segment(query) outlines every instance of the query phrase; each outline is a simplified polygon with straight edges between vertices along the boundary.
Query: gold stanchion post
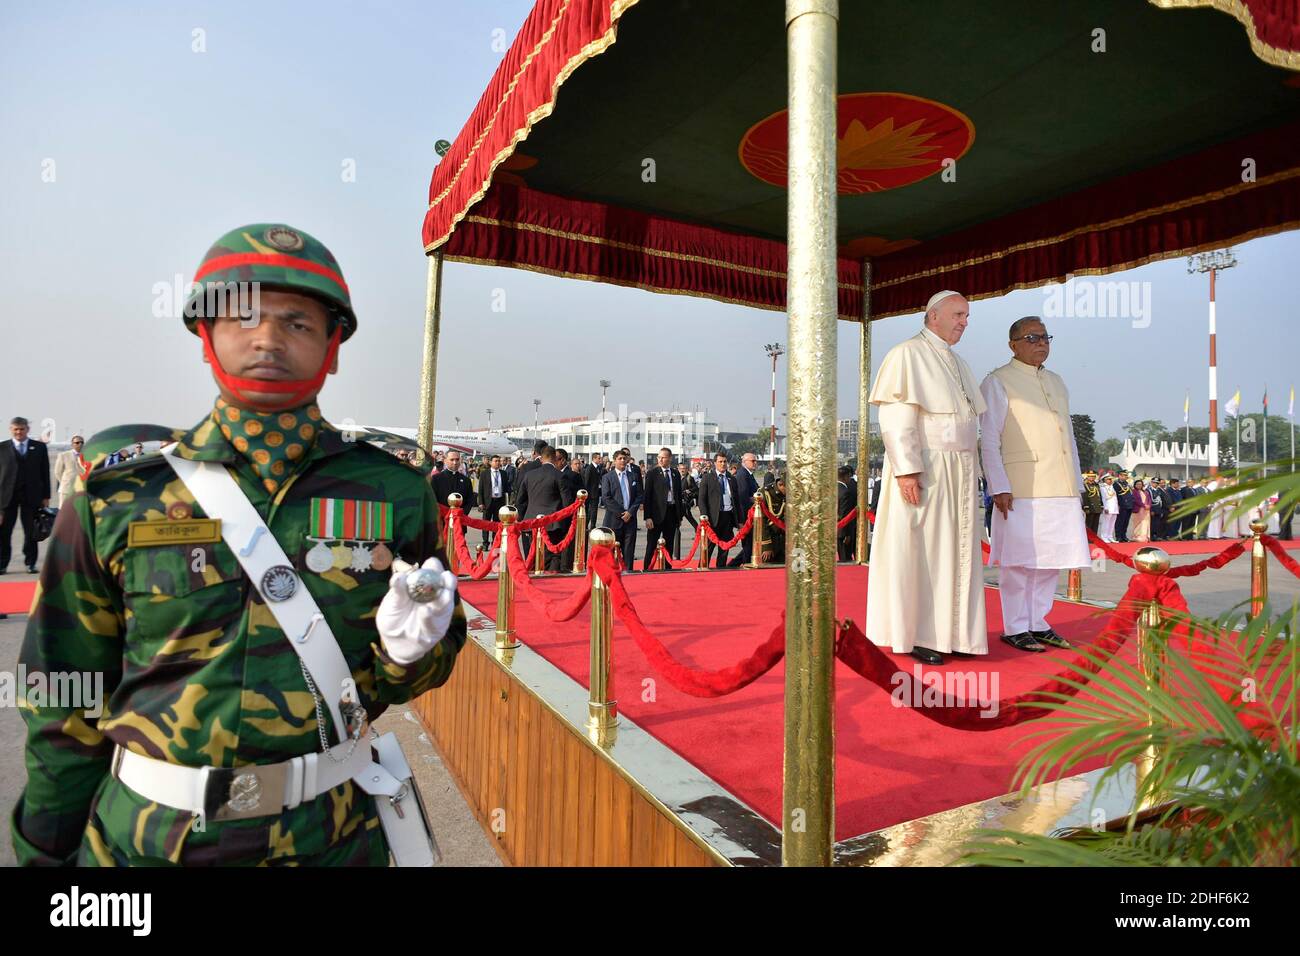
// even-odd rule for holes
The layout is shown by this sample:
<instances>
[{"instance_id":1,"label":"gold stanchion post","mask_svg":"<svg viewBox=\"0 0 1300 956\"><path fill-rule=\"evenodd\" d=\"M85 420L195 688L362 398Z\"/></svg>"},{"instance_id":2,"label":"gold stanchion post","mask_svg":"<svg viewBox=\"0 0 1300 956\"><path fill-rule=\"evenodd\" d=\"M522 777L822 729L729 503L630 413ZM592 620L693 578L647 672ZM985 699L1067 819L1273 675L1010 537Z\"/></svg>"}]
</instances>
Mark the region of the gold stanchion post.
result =
<instances>
[{"instance_id":1,"label":"gold stanchion post","mask_svg":"<svg viewBox=\"0 0 1300 956\"><path fill-rule=\"evenodd\" d=\"M617 703L613 696L613 671L612 652L613 608L609 590L597 574L592 576L589 672L590 682L588 736L600 746L606 747L614 745L618 721ZM590 533L590 545L592 549L615 547L615 537L611 530L599 527Z\"/></svg>"},{"instance_id":2,"label":"gold stanchion post","mask_svg":"<svg viewBox=\"0 0 1300 956\"><path fill-rule=\"evenodd\" d=\"M443 255L441 250L428 256L428 269L426 293L426 308L423 341L423 355L418 425L419 461L424 461L425 451L432 443L435 407L437 366L440 332Z\"/></svg>"},{"instance_id":3,"label":"gold stanchion post","mask_svg":"<svg viewBox=\"0 0 1300 956\"><path fill-rule=\"evenodd\" d=\"M533 556L533 574L538 575L544 573L545 563L545 550L546 530L544 527L535 530L532 534Z\"/></svg>"},{"instance_id":4,"label":"gold stanchion post","mask_svg":"<svg viewBox=\"0 0 1300 956\"><path fill-rule=\"evenodd\" d=\"M870 259L863 258L862 263L862 278L863 292L860 337L859 371L860 375L858 408L857 497L858 516L855 546L855 561L860 564L868 564L870 524L866 519L869 500L870 459L869 402L871 367L871 297L872 263Z\"/></svg>"},{"instance_id":5,"label":"gold stanchion post","mask_svg":"<svg viewBox=\"0 0 1300 956\"><path fill-rule=\"evenodd\" d=\"M701 536L702 539L698 549L696 571L705 571L709 570L708 553L709 541L707 533L709 526L709 519L707 515L701 514L699 520Z\"/></svg>"},{"instance_id":6,"label":"gold stanchion post","mask_svg":"<svg viewBox=\"0 0 1300 956\"><path fill-rule=\"evenodd\" d=\"M499 519L503 526L501 534L500 563L497 579L498 587L497 617L496 621L495 642L497 650L511 650L520 646L515 637L515 606L513 581L506 556L517 514L513 507L505 506L500 509Z\"/></svg>"},{"instance_id":7,"label":"gold stanchion post","mask_svg":"<svg viewBox=\"0 0 1300 956\"><path fill-rule=\"evenodd\" d=\"M1074 602L1081 602L1083 599L1082 588L1082 570L1077 568L1067 570L1067 600Z\"/></svg>"},{"instance_id":8,"label":"gold stanchion post","mask_svg":"<svg viewBox=\"0 0 1300 956\"><path fill-rule=\"evenodd\" d=\"M1160 633L1161 623L1160 604L1153 600L1139 615L1137 633L1139 665L1148 693L1161 685L1165 661L1163 639ZM1155 576L1167 574L1170 567L1169 555L1160 548L1145 547L1138 550L1134 557L1134 563L1140 572ZM1153 743L1137 759L1136 773L1139 785L1148 776L1157 757L1157 751ZM1148 795L1143 801L1143 808L1148 808L1160 802L1154 795ZM1149 713L1147 720L1148 728L1155 725L1154 713Z\"/></svg>"},{"instance_id":9,"label":"gold stanchion post","mask_svg":"<svg viewBox=\"0 0 1300 956\"><path fill-rule=\"evenodd\" d=\"M766 542L765 535L764 518L760 500L761 490L755 497L753 503L753 516L751 561L744 566L751 569L764 567L764 562L762 558L762 552Z\"/></svg>"},{"instance_id":10,"label":"gold stanchion post","mask_svg":"<svg viewBox=\"0 0 1300 956\"><path fill-rule=\"evenodd\" d=\"M1251 550L1251 578L1250 619L1254 620L1263 614L1268 600L1267 552L1261 539L1267 530L1267 521L1254 518L1249 525L1253 535Z\"/></svg>"},{"instance_id":11,"label":"gold stanchion post","mask_svg":"<svg viewBox=\"0 0 1300 956\"><path fill-rule=\"evenodd\" d=\"M459 562L455 545L455 530L459 526L462 513L463 497L456 492L448 496L448 503L450 510L448 526L448 540L446 544L446 550L448 561L448 570L455 575L460 575Z\"/></svg>"},{"instance_id":12,"label":"gold stanchion post","mask_svg":"<svg viewBox=\"0 0 1300 956\"><path fill-rule=\"evenodd\" d=\"M573 568L571 573L575 575L584 575L586 571L587 535L586 500L588 496L587 491L579 489L576 494L579 504L575 517L576 525L574 544L575 550Z\"/></svg>"}]
</instances>

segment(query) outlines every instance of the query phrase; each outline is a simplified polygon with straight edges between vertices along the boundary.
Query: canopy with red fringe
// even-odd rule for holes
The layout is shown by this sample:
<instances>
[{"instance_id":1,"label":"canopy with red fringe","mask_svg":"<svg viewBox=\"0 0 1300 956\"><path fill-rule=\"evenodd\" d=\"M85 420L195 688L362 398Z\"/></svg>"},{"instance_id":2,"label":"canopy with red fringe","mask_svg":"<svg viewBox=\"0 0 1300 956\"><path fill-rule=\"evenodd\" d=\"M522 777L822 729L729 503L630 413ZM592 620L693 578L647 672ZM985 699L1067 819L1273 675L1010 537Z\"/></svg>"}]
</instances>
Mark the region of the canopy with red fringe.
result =
<instances>
[{"instance_id":1,"label":"canopy with red fringe","mask_svg":"<svg viewBox=\"0 0 1300 956\"><path fill-rule=\"evenodd\" d=\"M1300 226L1300 39L1298 0L1104 0L1087 4L877 0L839 5L839 313L846 320L862 318L862 258L872 259L871 318L917 312L936 288L955 287L974 299L1213 248ZM785 43L780 0L538 0L468 121L433 174L423 232L425 251L442 250L448 260L491 264L785 310Z\"/></svg>"}]
</instances>

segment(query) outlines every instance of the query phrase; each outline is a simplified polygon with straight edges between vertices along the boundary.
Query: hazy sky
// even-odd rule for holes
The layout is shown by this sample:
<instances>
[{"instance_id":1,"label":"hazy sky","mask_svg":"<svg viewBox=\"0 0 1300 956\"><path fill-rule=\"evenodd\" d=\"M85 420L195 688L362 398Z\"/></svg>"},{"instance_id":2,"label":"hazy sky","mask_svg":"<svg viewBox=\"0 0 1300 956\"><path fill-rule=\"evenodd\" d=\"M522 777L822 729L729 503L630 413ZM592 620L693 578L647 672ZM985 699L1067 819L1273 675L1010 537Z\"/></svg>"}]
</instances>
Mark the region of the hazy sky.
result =
<instances>
[{"instance_id":1,"label":"hazy sky","mask_svg":"<svg viewBox=\"0 0 1300 956\"><path fill-rule=\"evenodd\" d=\"M454 139L499 61L494 30L511 39L531 5L523 0L437 0L433 2L172 2L5 4L0 16L6 51L0 62L0 197L0 272L7 305L0 327L0 417L54 418L59 435L137 420L189 426L206 412L215 393L195 340L177 320L153 317L158 283L186 282L214 238L249 221L286 221L314 234L334 250L351 288L360 325L320 400L327 418L388 425L416 424L425 280L420 231L437 138ZM726 429L751 430L768 419L770 366L762 344L786 339L784 314L510 270L448 264L436 410L439 428L482 426L492 406L494 423L531 422L535 397L545 418L598 413L601 377L613 379L609 405L649 411L699 407ZM1094 415L1104 438L1140 417L1180 423L1184 390L1191 387L1193 422L1206 419L1206 276L1191 277L1177 259L1111 277L1148 284L1150 318L1056 318L1052 362L1071 387L1073 410ZM1241 387L1246 410L1256 410L1266 381L1275 413L1285 414L1287 390L1300 376L1295 280L1300 234L1248 242L1219 286L1220 398ZM1007 359L1006 328L1019 315L1043 312L1047 296L1039 289L975 303L961 351L980 377ZM840 323L839 416L856 416L858 328ZM919 315L875 323L875 357L917 330ZM778 375L778 411L784 410L784 363ZM491 310L497 289L505 291L505 312ZM206 52L192 50L199 29Z\"/></svg>"}]
</instances>

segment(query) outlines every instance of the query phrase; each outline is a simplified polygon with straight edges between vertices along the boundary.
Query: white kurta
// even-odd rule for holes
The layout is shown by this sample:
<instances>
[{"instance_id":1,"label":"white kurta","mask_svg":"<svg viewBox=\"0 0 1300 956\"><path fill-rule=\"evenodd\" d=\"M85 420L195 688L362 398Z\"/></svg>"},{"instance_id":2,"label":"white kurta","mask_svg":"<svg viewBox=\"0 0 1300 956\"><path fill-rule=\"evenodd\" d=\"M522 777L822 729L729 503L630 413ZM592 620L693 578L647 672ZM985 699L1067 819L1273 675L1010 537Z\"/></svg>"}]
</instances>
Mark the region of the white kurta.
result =
<instances>
[{"instance_id":1,"label":"white kurta","mask_svg":"<svg viewBox=\"0 0 1300 956\"><path fill-rule=\"evenodd\" d=\"M984 407L969 366L928 329L899 344L885 356L869 397L878 406L881 432L886 452L870 562L866 634L875 644L903 653L919 645L939 652L988 653L981 554L978 489L978 416ZM922 503L916 507L903 499L895 476L919 473Z\"/></svg>"},{"instance_id":2,"label":"white kurta","mask_svg":"<svg viewBox=\"0 0 1300 956\"><path fill-rule=\"evenodd\" d=\"M1015 498L1005 519L993 505L990 564L1042 569L1086 568L1091 564L1081 499L1078 495L1069 497ZM1002 383L990 374L980 387L987 408L980 420L982 458L989 496L1011 492L1012 488L1001 454L1001 437L1008 411L1008 397ZM1073 474L1079 475L1078 492L1083 491L1077 448L1072 432L1069 437Z\"/></svg>"}]
</instances>

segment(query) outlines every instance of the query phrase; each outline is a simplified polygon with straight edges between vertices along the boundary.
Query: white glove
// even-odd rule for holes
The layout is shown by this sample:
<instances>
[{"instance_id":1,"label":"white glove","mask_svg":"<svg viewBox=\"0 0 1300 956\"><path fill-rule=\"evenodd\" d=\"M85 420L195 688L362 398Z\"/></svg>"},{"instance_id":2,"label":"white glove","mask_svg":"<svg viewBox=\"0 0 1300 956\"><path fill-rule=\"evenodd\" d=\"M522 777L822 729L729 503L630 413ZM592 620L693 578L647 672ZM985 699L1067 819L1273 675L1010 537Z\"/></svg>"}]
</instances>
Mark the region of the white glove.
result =
<instances>
[{"instance_id":1,"label":"white glove","mask_svg":"<svg viewBox=\"0 0 1300 956\"><path fill-rule=\"evenodd\" d=\"M394 572L390 578L390 589L381 602L376 615L376 624L384 650L393 661L401 665L413 664L427 654L445 636L454 612L457 577L446 570L436 558L429 558L421 566L440 575L442 590L432 601L421 603L412 600L406 588L406 572Z\"/></svg>"}]
</instances>

